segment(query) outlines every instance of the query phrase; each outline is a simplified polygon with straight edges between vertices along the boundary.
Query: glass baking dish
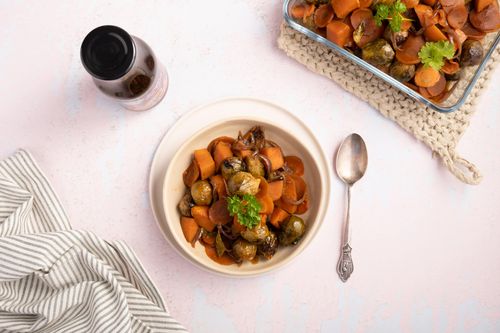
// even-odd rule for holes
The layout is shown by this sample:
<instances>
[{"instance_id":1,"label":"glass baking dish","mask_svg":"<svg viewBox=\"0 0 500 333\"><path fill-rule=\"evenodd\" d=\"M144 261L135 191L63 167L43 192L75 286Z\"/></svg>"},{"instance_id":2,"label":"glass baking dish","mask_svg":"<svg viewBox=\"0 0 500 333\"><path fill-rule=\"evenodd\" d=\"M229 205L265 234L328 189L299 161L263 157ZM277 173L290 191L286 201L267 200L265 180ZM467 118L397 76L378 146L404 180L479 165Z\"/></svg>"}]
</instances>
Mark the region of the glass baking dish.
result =
<instances>
[{"instance_id":1,"label":"glass baking dish","mask_svg":"<svg viewBox=\"0 0 500 333\"><path fill-rule=\"evenodd\" d=\"M305 27L299 22L297 22L289 13L293 5L303 2L300 0L284 0L283 11L284 18L287 24L297 31L320 43L324 44L339 54L358 65L362 68L372 73L392 86L403 92L415 100L439 112L451 112L455 111L462 106L479 77L490 57L500 41L500 32L487 34L483 41L483 45L485 52L484 58L479 65L465 68L462 77L457 83L452 94L445 100L439 103L429 100L418 93L392 77L346 50L342 48L313 31Z\"/></svg>"}]
</instances>

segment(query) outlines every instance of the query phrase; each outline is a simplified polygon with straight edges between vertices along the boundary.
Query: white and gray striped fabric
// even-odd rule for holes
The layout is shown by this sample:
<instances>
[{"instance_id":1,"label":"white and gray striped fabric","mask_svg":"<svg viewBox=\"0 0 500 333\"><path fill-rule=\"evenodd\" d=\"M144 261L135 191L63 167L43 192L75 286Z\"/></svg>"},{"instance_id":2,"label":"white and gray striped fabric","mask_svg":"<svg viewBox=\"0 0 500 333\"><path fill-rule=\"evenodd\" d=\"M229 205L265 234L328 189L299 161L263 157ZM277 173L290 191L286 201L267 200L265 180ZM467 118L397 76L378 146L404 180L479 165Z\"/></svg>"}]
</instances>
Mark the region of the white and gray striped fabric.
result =
<instances>
[{"instance_id":1,"label":"white and gray striped fabric","mask_svg":"<svg viewBox=\"0 0 500 333\"><path fill-rule=\"evenodd\" d=\"M107 242L89 232L72 230L67 217L56 195L29 153L25 151L20 151L13 156L0 162L0 332L56 332L65 333L80 332L84 333L127 332L171 332L186 331L177 321L170 317L161 296L142 267L137 257L128 246L121 242Z\"/></svg>"}]
</instances>

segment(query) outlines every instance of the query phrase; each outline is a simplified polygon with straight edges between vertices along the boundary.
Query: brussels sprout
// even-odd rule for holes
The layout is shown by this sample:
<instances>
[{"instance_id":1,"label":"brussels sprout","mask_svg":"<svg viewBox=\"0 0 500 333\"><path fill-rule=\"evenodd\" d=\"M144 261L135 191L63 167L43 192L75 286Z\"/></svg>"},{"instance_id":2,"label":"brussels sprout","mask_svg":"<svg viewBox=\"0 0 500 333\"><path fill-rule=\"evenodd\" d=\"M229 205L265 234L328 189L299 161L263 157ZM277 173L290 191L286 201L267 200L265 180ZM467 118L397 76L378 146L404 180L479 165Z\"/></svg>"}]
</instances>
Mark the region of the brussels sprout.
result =
<instances>
[{"instance_id":1,"label":"brussels sprout","mask_svg":"<svg viewBox=\"0 0 500 333\"><path fill-rule=\"evenodd\" d=\"M194 205L193 199L190 193L186 193L182 198L178 204L178 208L182 216L189 217L191 217L191 209Z\"/></svg>"},{"instance_id":2,"label":"brussels sprout","mask_svg":"<svg viewBox=\"0 0 500 333\"><path fill-rule=\"evenodd\" d=\"M231 157L227 159L222 162L221 167L221 173L224 179L228 179L233 175L238 172L244 170L242 160L236 157Z\"/></svg>"},{"instance_id":3,"label":"brussels sprout","mask_svg":"<svg viewBox=\"0 0 500 333\"><path fill-rule=\"evenodd\" d=\"M255 227L251 229L247 229L242 232L241 231L241 236L246 240L253 243L258 243L263 242L270 232L266 225L260 225L260 224Z\"/></svg>"},{"instance_id":4,"label":"brussels sprout","mask_svg":"<svg viewBox=\"0 0 500 333\"><path fill-rule=\"evenodd\" d=\"M252 174L253 176L258 178L258 177L262 176L263 177L265 176L265 172L264 167L258 156L254 155L250 156L246 156L245 161L247 168L248 172Z\"/></svg>"},{"instance_id":5,"label":"brussels sprout","mask_svg":"<svg viewBox=\"0 0 500 333\"><path fill-rule=\"evenodd\" d=\"M235 258L236 259L240 261L247 260L251 261L255 258L257 251L257 245L248 242L248 241L241 239L239 239L233 243L232 249L232 253Z\"/></svg>"},{"instance_id":6,"label":"brussels sprout","mask_svg":"<svg viewBox=\"0 0 500 333\"><path fill-rule=\"evenodd\" d=\"M210 204L212 200L212 187L208 181L204 180L201 180L194 183L191 188L191 195L196 205L202 205L206 206L210 205Z\"/></svg>"},{"instance_id":7,"label":"brussels sprout","mask_svg":"<svg viewBox=\"0 0 500 333\"><path fill-rule=\"evenodd\" d=\"M381 66L386 65L391 63L395 55L395 53L391 46L386 40L382 39L378 39L369 43L362 48L362 59L376 66Z\"/></svg>"},{"instance_id":8,"label":"brussels sprout","mask_svg":"<svg viewBox=\"0 0 500 333\"><path fill-rule=\"evenodd\" d=\"M247 194L254 195L258 192L259 188L260 180L255 178L249 173L240 171L235 174L229 178L228 185L228 189L231 194L243 195Z\"/></svg>"},{"instance_id":9,"label":"brussels sprout","mask_svg":"<svg viewBox=\"0 0 500 333\"><path fill-rule=\"evenodd\" d=\"M478 65L481 61L483 57L484 51L481 42L474 40L466 40L462 46L462 51L460 61L460 66L473 66Z\"/></svg>"},{"instance_id":10,"label":"brussels sprout","mask_svg":"<svg viewBox=\"0 0 500 333\"><path fill-rule=\"evenodd\" d=\"M456 72L457 73L449 74L445 74L445 76L446 80L451 81L457 81L461 78L462 72L462 70L461 69Z\"/></svg>"},{"instance_id":11,"label":"brussels sprout","mask_svg":"<svg viewBox=\"0 0 500 333\"><path fill-rule=\"evenodd\" d=\"M288 245L295 245L301 238L304 235L306 228L304 221L299 217L292 214L281 226L281 231L279 235L279 240L280 244L287 246Z\"/></svg>"},{"instance_id":12,"label":"brussels sprout","mask_svg":"<svg viewBox=\"0 0 500 333\"><path fill-rule=\"evenodd\" d=\"M279 243L278 239L275 233L271 231L270 231L268 235L267 235L262 243L258 245L258 252L267 259L271 259L277 250Z\"/></svg>"},{"instance_id":13,"label":"brussels sprout","mask_svg":"<svg viewBox=\"0 0 500 333\"><path fill-rule=\"evenodd\" d=\"M407 82L412 79L415 74L415 65L408 65L395 61L390 67L389 71L390 75L396 79L401 82Z\"/></svg>"},{"instance_id":14,"label":"brussels sprout","mask_svg":"<svg viewBox=\"0 0 500 333\"><path fill-rule=\"evenodd\" d=\"M310 16L303 17L302 21L302 25L308 29L314 31L318 28L317 27L314 21L314 15L308 15Z\"/></svg>"}]
</instances>

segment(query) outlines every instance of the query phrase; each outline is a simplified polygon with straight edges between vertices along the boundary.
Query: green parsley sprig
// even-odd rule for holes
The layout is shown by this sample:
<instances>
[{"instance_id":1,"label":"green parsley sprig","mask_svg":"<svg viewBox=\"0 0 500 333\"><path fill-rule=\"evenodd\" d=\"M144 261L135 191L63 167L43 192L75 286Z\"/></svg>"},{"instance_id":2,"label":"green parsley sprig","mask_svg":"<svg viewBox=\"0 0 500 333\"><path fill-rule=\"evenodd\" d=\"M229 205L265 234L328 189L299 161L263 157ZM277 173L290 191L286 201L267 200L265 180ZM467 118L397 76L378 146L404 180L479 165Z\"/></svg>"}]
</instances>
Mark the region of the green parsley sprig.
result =
<instances>
[{"instance_id":1,"label":"green parsley sprig","mask_svg":"<svg viewBox=\"0 0 500 333\"><path fill-rule=\"evenodd\" d=\"M402 15L406 10L406 5L399 0L391 4L387 4L381 3L376 6L376 13L374 19L377 25L381 26L383 20L389 20L389 26L393 32L398 32L401 30L402 22L407 19Z\"/></svg>"},{"instance_id":2,"label":"green parsley sprig","mask_svg":"<svg viewBox=\"0 0 500 333\"><path fill-rule=\"evenodd\" d=\"M444 58L448 59L448 60L453 58L455 53L455 49L453 44L448 41L440 41L436 42L427 42L420 50L418 54L421 61L424 66L429 66L434 69L439 71L444 64Z\"/></svg>"},{"instance_id":3,"label":"green parsley sprig","mask_svg":"<svg viewBox=\"0 0 500 333\"><path fill-rule=\"evenodd\" d=\"M241 198L236 195L231 196L227 198L227 206L230 216L237 216L238 221L240 224L249 228L253 228L258 225L260 221L260 217L259 213L261 206L254 195L246 194Z\"/></svg>"}]
</instances>

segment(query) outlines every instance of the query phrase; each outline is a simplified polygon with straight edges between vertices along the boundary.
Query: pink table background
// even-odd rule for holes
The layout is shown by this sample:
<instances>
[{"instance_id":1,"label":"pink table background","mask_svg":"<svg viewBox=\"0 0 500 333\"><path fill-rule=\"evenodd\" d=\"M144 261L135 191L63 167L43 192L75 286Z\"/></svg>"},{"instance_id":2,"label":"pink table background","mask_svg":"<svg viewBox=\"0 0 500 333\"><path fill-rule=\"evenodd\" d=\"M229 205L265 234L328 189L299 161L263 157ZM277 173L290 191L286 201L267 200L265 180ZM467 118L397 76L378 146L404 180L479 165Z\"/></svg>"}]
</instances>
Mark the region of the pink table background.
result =
<instances>
[{"instance_id":1,"label":"pink table background","mask_svg":"<svg viewBox=\"0 0 500 333\"><path fill-rule=\"evenodd\" d=\"M75 228L88 229L105 238L124 240L134 248L164 296L172 314L194 332L500 332L500 141L498 137L500 126L499 70L479 101L476 116L458 148L466 158L476 163L484 174L483 184L475 187L462 184L445 170L426 147L368 106L325 79L311 73L278 50L275 43L281 18L281 4L273 1L215 1L176 0L172 1L29 1L0 2L0 87L2 102L0 113L0 158L6 157L22 146L31 151L59 194ZM247 96L266 99L281 105L298 115L314 130L327 153L332 155L341 139L354 130L365 137L370 153L369 169L365 179L354 188L352 213L355 272L347 284L340 283L335 271L344 203L342 183L334 178L330 209L321 232L309 248L288 267L263 277L241 280L223 278L200 271L177 255L161 236L149 208L147 182L150 162L159 139L181 115L198 105L226 96ZM79 48L82 39L92 28L103 24L119 25L148 42L168 69L171 78L168 96L156 109L142 113L127 112L97 93L80 63Z\"/></svg>"}]
</instances>

